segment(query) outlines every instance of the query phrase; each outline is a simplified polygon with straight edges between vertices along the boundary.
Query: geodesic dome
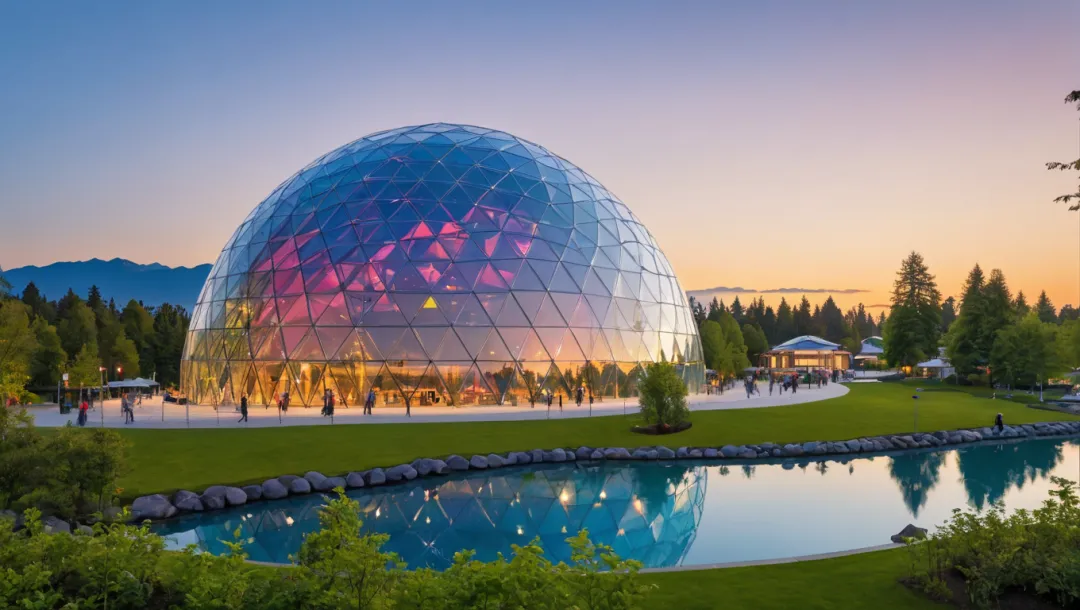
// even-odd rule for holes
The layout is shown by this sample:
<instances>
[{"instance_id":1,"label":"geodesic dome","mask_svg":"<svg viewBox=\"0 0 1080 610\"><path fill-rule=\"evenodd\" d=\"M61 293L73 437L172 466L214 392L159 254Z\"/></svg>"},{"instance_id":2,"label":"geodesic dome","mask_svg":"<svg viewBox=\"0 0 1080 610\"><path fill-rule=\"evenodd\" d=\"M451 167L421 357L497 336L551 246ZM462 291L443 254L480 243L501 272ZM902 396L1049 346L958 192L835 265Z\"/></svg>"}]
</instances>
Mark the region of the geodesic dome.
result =
<instances>
[{"instance_id":1,"label":"geodesic dome","mask_svg":"<svg viewBox=\"0 0 1080 610\"><path fill-rule=\"evenodd\" d=\"M633 396L641 364L665 359L676 363L693 392L698 390L704 378L700 341L685 296L666 258L647 230L621 201L579 168L539 146L506 133L473 126L432 124L375 133L329 152L287 180L251 212L229 240L213 268L195 306L182 362L182 388L196 403L233 404L245 393L253 404L271 403L286 390L293 405L318 404L327 388L349 407L362 403L370 388L375 388L379 404L454 405L539 402L548 393L570 399L578 388L597 398Z\"/></svg>"}]
</instances>

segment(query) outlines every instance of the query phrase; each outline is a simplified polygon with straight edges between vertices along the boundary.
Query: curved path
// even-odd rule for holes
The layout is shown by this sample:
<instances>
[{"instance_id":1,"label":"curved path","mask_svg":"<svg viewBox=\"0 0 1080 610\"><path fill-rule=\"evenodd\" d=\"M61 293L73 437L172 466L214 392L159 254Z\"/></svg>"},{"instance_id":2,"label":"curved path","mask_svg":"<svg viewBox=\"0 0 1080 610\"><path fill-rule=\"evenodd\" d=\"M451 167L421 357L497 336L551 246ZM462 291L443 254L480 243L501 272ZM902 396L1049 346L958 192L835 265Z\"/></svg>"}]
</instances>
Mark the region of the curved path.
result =
<instances>
[{"instance_id":1,"label":"curved path","mask_svg":"<svg viewBox=\"0 0 1080 610\"><path fill-rule=\"evenodd\" d=\"M403 407L377 407L372 415L363 415L360 407L336 408L334 418L322 417L318 407L293 407L279 419L278 409L255 406L249 409L249 422L238 422L239 414L233 407L225 407L218 411L209 406L195 405L188 407L162 402L160 397L144 400L142 406L136 407L134 424L124 424L118 400L108 400L103 411L100 405L89 413L87 427L184 428L236 428L348 424L415 423L565 419L633 413L639 408L635 399L611 399L595 403L590 410L587 404L577 407L570 403L560 410L556 405L549 410L538 404L534 409L527 406L439 407L419 407L412 409L412 417L406 416ZM699 411L755 408L794 405L844 396L849 389L842 384L830 384L821 388L812 387L801 388L794 396L790 392L768 396L768 385L758 384L766 394L748 399L742 391L728 391L722 395L695 395L689 397L690 410ZM38 426L55 427L75 422L75 411L62 416L56 406L28 408Z\"/></svg>"}]
</instances>

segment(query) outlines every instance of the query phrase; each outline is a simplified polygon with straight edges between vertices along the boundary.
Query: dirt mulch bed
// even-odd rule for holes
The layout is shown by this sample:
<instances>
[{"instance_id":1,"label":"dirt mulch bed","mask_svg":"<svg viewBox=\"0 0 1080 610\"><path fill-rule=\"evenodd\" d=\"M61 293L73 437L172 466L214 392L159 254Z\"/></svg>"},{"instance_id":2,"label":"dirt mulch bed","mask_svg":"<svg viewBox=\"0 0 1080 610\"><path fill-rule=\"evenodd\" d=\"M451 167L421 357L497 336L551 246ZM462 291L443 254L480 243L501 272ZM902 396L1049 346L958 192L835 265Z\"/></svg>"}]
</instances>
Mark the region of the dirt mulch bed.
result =
<instances>
[{"instance_id":1,"label":"dirt mulch bed","mask_svg":"<svg viewBox=\"0 0 1080 610\"><path fill-rule=\"evenodd\" d=\"M692 423L687 421L673 426L668 426L661 428L656 425L640 426L633 426L631 429L634 433L650 435L664 435L673 434L684 431L692 427Z\"/></svg>"},{"instance_id":2,"label":"dirt mulch bed","mask_svg":"<svg viewBox=\"0 0 1080 610\"><path fill-rule=\"evenodd\" d=\"M1028 591L1017 589L1006 590L1000 599L997 606L998 610L1047 610L1062 608L1050 598L1036 595L1033 591ZM971 602L967 593L965 580L962 574L955 570L951 570L944 575L945 582L951 593L951 600L941 600L937 599L934 601L945 601L949 605L967 610L974 610L978 607ZM914 579L906 578L899 582L920 595L926 595L917 585Z\"/></svg>"}]
</instances>

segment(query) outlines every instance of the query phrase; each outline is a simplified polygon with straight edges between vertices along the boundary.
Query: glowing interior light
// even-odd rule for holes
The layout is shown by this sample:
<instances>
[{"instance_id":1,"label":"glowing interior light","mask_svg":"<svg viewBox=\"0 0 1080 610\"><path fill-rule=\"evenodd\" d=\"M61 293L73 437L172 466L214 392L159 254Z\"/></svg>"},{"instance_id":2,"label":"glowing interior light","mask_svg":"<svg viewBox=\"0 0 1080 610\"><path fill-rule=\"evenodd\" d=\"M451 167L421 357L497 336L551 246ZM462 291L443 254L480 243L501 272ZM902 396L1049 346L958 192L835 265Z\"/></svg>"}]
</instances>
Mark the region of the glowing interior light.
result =
<instances>
[{"instance_id":1,"label":"glowing interior light","mask_svg":"<svg viewBox=\"0 0 1080 610\"><path fill-rule=\"evenodd\" d=\"M602 500L606 499L607 496L605 491L604 490L601 490L600 494L599 492L599 498Z\"/></svg>"},{"instance_id":2,"label":"glowing interior light","mask_svg":"<svg viewBox=\"0 0 1080 610\"><path fill-rule=\"evenodd\" d=\"M568 492L564 489L560 494L559 498L562 503L565 504L569 502L570 498Z\"/></svg>"}]
</instances>

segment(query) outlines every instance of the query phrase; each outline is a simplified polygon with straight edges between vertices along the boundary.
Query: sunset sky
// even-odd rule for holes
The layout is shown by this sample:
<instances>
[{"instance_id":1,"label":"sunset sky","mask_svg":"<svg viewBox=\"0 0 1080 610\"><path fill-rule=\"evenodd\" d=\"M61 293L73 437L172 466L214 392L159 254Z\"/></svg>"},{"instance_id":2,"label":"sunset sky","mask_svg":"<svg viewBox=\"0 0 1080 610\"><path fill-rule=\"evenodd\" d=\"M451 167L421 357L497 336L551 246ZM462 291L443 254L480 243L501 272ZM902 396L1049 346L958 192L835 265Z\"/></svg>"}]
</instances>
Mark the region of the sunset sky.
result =
<instances>
[{"instance_id":1,"label":"sunset sky","mask_svg":"<svg viewBox=\"0 0 1080 610\"><path fill-rule=\"evenodd\" d=\"M1003 268L1013 290L1023 289L1031 301L1045 287L1056 305L1078 302L1078 216L1050 200L1077 187L1075 176L1045 171L1045 161L1075 159L1080 152L1080 113L1062 99L1080 84L1080 1L996 2L760 2L740 4L663 2L422 3L298 2L4 2L0 9L0 267L111 257L184 266L212 262L238 223L280 182L326 151L379 129L438 121L488 125L536 142L583 167L628 204L657 237L687 290L741 286L743 300L766 288L834 289L839 304L886 304L895 269L912 248L924 254L945 295L955 295L972 264Z\"/></svg>"}]
</instances>

